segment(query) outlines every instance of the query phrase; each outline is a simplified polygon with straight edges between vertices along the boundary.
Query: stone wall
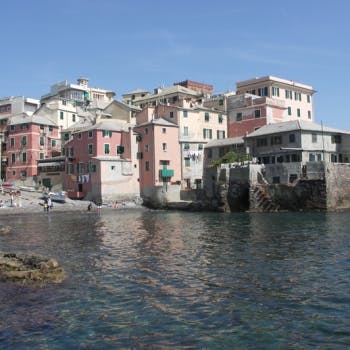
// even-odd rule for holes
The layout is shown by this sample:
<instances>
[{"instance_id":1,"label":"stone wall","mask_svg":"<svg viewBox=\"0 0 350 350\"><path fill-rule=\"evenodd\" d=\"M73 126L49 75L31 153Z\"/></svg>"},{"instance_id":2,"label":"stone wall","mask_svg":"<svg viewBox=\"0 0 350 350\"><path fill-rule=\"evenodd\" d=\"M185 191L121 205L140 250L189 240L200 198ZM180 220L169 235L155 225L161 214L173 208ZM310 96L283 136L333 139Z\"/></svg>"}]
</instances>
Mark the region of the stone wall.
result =
<instances>
[{"instance_id":1,"label":"stone wall","mask_svg":"<svg viewBox=\"0 0 350 350\"><path fill-rule=\"evenodd\" d=\"M168 184L165 186L149 186L144 188L141 194L142 199L144 205L153 208L165 208L168 202L180 202L180 185L172 185Z\"/></svg>"},{"instance_id":2,"label":"stone wall","mask_svg":"<svg viewBox=\"0 0 350 350\"><path fill-rule=\"evenodd\" d=\"M299 168L303 171L295 182L275 184L266 181L264 165L250 164L246 166L236 167L211 168L206 170L204 174L204 188L206 207L211 210L228 211L234 212L239 211L267 211L286 210L293 211L350 209L350 164L332 163L310 162ZM291 166L281 169L278 165L275 170L286 171L289 177Z\"/></svg>"},{"instance_id":3,"label":"stone wall","mask_svg":"<svg viewBox=\"0 0 350 350\"><path fill-rule=\"evenodd\" d=\"M325 172L327 187L327 208L331 210L340 209L350 209L350 164L346 163L328 163L326 167L326 172Z\"/></svg>"}]
</instances>

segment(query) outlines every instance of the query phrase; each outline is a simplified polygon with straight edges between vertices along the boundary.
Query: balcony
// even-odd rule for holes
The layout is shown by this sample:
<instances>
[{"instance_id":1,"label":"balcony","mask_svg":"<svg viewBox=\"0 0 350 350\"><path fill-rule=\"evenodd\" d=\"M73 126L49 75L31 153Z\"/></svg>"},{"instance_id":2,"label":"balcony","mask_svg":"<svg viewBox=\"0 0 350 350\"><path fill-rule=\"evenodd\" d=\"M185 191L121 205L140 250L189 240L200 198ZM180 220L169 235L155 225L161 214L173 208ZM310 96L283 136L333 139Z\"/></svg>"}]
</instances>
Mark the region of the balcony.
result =
<instances>
[{"instance_id":1,"label":"balcony","mask_svg":"<svg viewBox=\"0 0 350 350\"><path fill-rule=\"evenodd\" d=\"M174 170L170 169L161 169L160 172L160 177L173 177L174 175Z\"/></svg>"}]
</instances>

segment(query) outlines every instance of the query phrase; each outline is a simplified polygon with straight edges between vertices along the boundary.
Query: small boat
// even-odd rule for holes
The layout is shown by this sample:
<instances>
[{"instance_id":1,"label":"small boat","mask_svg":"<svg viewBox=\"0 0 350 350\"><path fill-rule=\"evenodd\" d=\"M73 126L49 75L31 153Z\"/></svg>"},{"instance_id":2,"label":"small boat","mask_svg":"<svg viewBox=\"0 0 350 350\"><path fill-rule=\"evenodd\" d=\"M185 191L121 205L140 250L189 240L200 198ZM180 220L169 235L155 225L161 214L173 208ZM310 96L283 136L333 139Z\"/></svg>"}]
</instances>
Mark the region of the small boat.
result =
<instances>
[{"instance_id":1,"label":"small boat","mask_svg":"<svg viewBox=\"0 0 350 350\"><path fill-rule=\"evenodd\" d=\"M50 199L54 202L62 203L65 203L67 198L67 192L65 191L62 191L58 192L49 192L49 194L48 195L52 198Z\"/></svg>"}]
</instances>

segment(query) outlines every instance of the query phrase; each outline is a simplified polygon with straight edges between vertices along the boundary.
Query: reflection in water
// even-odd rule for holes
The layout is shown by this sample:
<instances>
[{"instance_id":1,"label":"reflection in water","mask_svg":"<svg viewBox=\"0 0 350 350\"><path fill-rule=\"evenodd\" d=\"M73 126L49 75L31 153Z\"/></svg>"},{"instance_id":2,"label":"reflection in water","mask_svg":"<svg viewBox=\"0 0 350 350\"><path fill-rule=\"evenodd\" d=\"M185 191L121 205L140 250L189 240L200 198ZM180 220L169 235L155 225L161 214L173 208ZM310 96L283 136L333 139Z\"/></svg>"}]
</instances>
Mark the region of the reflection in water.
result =
<instances>
[{"instance_id":1,"label":"reflection in water","mask_svg":"<svg viewBox=\"0 0 350 350\"><path fill-rule=\"evenodd\" d=\"M3 306L0 321L0 344L2 349L43 348L184 348L230 349L235 348L284 348L303 349L318 346L345 349L350 339L347 320L350 316L350 300L349 237L346 214L315 213L241 214L193 213L137 210L103 211L100 215L84 213L72 216L58 213L47 216L19 216L13 223L13 234L0 237L1 250L32 252L55 257L63 264L68 276L63 284L39 289L0 284L0 301Z\"/></svg>"}]
</instances>

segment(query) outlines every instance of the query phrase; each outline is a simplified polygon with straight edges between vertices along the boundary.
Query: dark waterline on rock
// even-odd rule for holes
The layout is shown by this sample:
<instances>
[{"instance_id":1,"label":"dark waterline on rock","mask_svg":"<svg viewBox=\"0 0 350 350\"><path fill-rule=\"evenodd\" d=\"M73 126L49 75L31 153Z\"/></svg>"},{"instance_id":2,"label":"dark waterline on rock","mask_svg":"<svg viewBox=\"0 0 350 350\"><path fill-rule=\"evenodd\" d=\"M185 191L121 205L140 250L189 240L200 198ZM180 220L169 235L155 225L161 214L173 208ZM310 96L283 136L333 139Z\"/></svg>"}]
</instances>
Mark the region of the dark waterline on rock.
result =
<instances>
[{"instance_id":1,"label":"dark waterline on rock","mask_svg":"<svg viewBox=\"0 0 350 350\"><path fill-rule=\"evenodd\" d=\"M84 213L65 213L26 215L0 218L0 225L13 227L10 234L0 235L0 250L39 254L57 259L66 272L66 280L61 284L39 288L0 283L1 316L0 321L0 349L7 349L187 349L304 349L308 348L347 349L350 343L350 232L347 213L311 213L233 214L150 211L136 210L103 212L99 215Z\"/></svg>"}]
</instances>

